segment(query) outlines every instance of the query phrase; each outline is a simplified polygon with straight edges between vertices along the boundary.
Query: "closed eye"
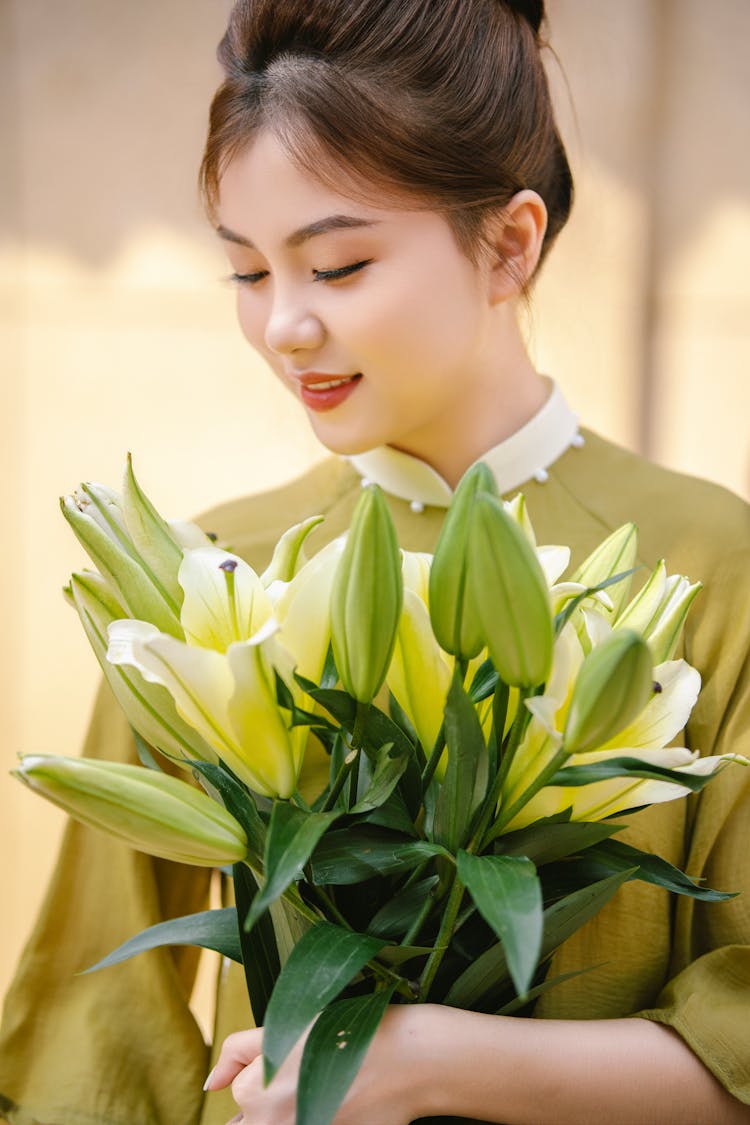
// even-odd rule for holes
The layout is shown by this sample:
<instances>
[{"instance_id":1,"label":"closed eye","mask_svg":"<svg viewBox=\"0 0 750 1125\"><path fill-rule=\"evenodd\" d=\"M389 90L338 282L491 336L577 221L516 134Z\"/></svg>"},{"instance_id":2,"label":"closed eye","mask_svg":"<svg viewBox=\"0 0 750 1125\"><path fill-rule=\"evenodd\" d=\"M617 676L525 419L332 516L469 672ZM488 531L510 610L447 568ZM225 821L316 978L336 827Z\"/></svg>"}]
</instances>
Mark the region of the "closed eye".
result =
<instances>
[{"instance_id":1,"label":"closed eye","mask_svg":"<svg viewBox=\"0 0 750 1125\"><path fill-rule=\"evenodd\" d=\"M246 284L253 285L263 280L267 275L269 271L257 271L245 274L239 273L232 273L227 280L239 284Z\"/></svg>"},{"instance_id":2,"label":"closed eye","mask_svg":"<svg viewBox=\"0 0 750 1125\"><path fill-rule=\"evenodd\" d=\"M343 279L363 269L371 263L373 259L369 259L336 269L326 270L313 269L313 277L315 281L335 281Z\"/></svg>"}]
</instances>

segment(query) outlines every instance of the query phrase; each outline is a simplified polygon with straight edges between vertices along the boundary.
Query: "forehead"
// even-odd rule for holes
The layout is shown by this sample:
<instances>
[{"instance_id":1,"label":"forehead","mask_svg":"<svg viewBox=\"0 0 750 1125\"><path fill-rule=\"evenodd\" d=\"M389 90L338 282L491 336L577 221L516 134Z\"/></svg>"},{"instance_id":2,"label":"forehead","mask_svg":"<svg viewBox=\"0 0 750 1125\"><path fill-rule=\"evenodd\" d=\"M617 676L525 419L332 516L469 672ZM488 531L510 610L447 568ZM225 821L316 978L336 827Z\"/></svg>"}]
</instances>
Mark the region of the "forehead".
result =
<instances>
[{"instance_id":1,"label":"forehead","mask_svg":"<svg viewBox=\"0 0 750 1125\"><path fill-rule=\"evenodd\" d=\"M386 200L376 201L372 188L357 179L343 165L333 169L333 179L340 175L341 191L299 166L288 154L273 132L263 130L229 162L220 179L217 218L221 227L254 241L261 239L279 242L287 240L292 233L329 216L351 217L373 225L400 223L415 218L414 200L394 194ZM326 180L331 178L332 169L329 163Z\"/></svg>"}]
</instances>

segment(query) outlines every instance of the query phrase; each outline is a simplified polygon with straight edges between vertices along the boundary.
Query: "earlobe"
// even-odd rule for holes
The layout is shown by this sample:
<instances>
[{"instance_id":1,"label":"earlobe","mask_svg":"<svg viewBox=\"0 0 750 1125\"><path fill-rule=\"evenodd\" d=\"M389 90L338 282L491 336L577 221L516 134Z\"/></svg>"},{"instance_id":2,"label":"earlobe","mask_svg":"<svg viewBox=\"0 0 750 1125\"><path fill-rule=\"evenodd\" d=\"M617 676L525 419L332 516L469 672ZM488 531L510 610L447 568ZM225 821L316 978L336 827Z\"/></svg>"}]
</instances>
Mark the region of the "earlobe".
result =
<instances>
[{"instance_id":1,"label":"earlobe","mask_svg":"<svg viewBox=\"0 0 750 1125\"><path fill-rule=\"evenodd\" d=\"M487 242L493 253L492 266L489 281L491 303L497 304L516 296L527 286L531 279L538 263L547 226L547 209L541 197L529 188L515 194L506 206L490 223L487 229Z\"/></svg>"}]
</instances>

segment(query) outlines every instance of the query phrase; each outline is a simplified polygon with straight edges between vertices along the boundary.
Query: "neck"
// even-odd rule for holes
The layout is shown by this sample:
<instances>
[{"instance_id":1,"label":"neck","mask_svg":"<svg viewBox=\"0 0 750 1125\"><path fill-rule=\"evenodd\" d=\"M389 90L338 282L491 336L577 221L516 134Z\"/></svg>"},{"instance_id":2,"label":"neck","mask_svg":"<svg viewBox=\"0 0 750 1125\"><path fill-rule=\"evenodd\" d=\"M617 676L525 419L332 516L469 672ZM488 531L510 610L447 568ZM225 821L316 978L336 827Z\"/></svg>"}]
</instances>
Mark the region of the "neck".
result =
<instances>
[{"instance_id":1,"label":"neck","mask_svg":"<svg viewBox=\"0 0 750 1125\"><path fill-rule=\"evenodd\" d=\"M527 353L514 312L508 304L498 311L500 329L484 349L485 357L479 361L480 377L473 380L474 392L457 405L456 410L444 424L445 433L436 433L434 426L428 432L412 434L407 444L393 446L426 462L454 489L467 468L486 452L514 434L540 410L549 396L549 384L535 369Z\"/></svg>"}]
</instances>

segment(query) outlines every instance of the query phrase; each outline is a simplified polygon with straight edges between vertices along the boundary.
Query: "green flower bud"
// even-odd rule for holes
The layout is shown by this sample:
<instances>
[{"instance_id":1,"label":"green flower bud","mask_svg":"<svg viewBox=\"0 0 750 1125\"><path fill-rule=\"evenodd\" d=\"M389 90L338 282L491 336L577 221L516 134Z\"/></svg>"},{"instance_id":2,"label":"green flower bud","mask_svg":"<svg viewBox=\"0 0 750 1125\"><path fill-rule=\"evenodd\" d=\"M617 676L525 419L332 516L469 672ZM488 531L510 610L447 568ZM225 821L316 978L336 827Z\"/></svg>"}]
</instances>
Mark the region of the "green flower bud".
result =
<instances>
[{"instance_id":1,"label":"green flower bud","mask_svg":"<svg viewBox=\"0 0 750 1125\"><path fill-rule=\"evenodd\" d=\"M678 644L688 612L695 598L703 587L699 581L692 585L686 577L677 575L668 577L666 595L658 613L652 621L644 634L649 645L655 665L672 659Z\"/></svg>"},{"instance_id":2,"label":"green flower bud","mask_svg":"<svg viewBox=\"0 0 750 1125\"><path fill-rule=\"evenodd\" d=\"M583 661L574 688L563 736L563 748L572 754L589 752L605 744L622 730L643 710L653 691L653 667L649 647L642 637L631 630L614 630L603 643L593 648Z\"/></svg>"},{"instance_id":3,"label":"green flower bud","mask_svg":"<svg viewBox=\"0 0 750 1125\"><path fill-rule=\"evenodd\" d=\"M630 570L635 566L638 547L638 531L635 524L627 523L618 529L597 546L571 577L570 581L579 583L587 587L594 587L616 575ZM632 575L607 588L606 592L612 601L615 615L619 612L627 599L630 588Z\"/></svg>"},{"instance_id":4,"label":"green flower bud","mask_svg":"<svg viewBox=\"0 0 750 1125\"><path fill-rule=\"evenodd\" d=\"M244 831L234 817L205 793L178 779L140 766L81 758L68 758L51 755L29 755L23 757L13 774L39 794L81 822L104 831L137 849L152 855L198 866L221 866L241 861L247 856L247 841Z\"/></svg>"},{"instance_id":5,"label":"green flower bud","mask_svg":"<svg viewBox=\"0 0 750 1125\"><path fill-rule=\"evenodd\" d=\"M616 620L615 628L627 627L640 632L649 644L655 665L671 659L677 647L690 606L702 588L702 583L691 584L686 576L676 575L667 576L665 562L661 560L641 590Z\"/></svg>"},{"instance_id":6,"label":"green flower bud","mask_svg":"<svg viewBox=\"0 0 750 1125\"><path fill-rule=\"evenodd\" d=\"M123 483L122 512L129 537L135 552L172 608L178 610L182 603L182 591L178 581L178 572L183 556L183 550L172 530L142 490L134 474L131 455L128 454Z\"/></svg>"},{"instance_id":7,"label":"green flower bud","mask_svg":"<svg viewBox=\"0 0 750 1125\"><path fill-rule=\"evenodd\" d=\"M64 497L61 501L62 513L91 559L110 584L114 593L132 617L152 622L161 630L177 637L183 637L178 608L138 554L127 532L120 501L116 494L101 486L88 484L73 496Z\"/></svg>"},{"instance_id":8,"label":"green flower bud","mask_svg":"<svg viewBox=\"0 0 750 1125\"><path fill-rule=\"evenodd\" d=\"M469 561L468 535L471 514L478 492L498 495L494 477L488 466L481 462L472 466L464 475L459 483L447 513L437 542L430 572L429 591L429 611L434 635L442 649L460 659L468 661L478 655L484 645L481 621L473 605L469 602L467 588Z\"/></svg>"},{"instance_id":9,"label":"green flower bud","mask_svg":"<svg viewBox=\"0 0 750 1125\"><path fill-rule=\"evenodd\" d=\"M383 493L376 485L364 489L356 507L344 549L335 572L331 594L331 638L336 665L345 690L360 702L369 703L380 689L391 661L403 601L403 586L400 553L395 530Z\"/></svg>"},{"instance_id":10,"label":"green flower bud","mask_svg":"<svg viewBox=\"0 0 750 1125\"><path fill-rule=\"evenodd\" d=\"M482 639L501 679L508 685L529 688L544 683L549 673L553 654L554 630L548 587L542 568L526 534L497 497L481 492L475 498L470 523L468 542L469 560L469 591L474 613L480 624Z\"/></svg>"}]
</instances>

